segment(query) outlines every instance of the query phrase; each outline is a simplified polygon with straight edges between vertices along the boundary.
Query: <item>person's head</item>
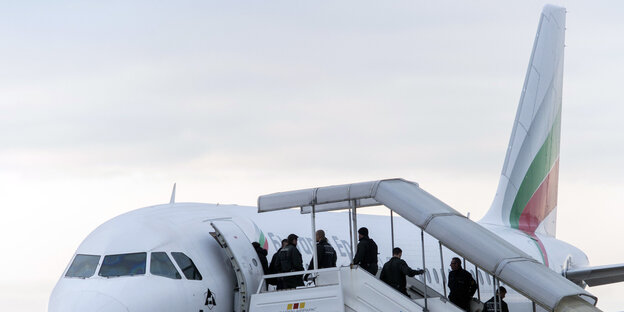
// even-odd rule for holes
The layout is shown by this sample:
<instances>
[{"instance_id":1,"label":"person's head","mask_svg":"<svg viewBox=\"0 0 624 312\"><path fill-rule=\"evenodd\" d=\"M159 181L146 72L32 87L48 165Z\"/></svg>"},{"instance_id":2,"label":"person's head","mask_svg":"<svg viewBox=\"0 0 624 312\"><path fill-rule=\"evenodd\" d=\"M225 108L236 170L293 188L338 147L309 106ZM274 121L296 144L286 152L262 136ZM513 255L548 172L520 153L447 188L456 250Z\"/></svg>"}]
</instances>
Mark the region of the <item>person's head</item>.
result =
<instances>
[{"instance_id":1,"label":"person's head","mask_svg":"<svg viewBox=\"0 0 624 312\"><path fill-rule=\"evenodd\" d=\"M287 239L283 239L281 242L281 248L285 247L288 243L288 240Z\"/></svg>"},{"instance_id":2,"label":"person's head","mask_svg":"<svg viewBox=\"0 0 624 312\"><path fill-rule=\"evenodd\" d=\"M461 269L461 260L457 257L453 257L450 264L452 270L454 271L460 269Z\"/></svg>"},{"instance_id":3,"label":"person's head","mask_svg":"<svg viewBox=\"0 0 624 312\"><path fill-rule=\"evenodd\" d=\"M325 233L324 230L320 229L322 230L317 230L316 233L316 241L319 242L320 242L326 239L325 237Z\"/></svg>"},{"instance_id":4,"label":"person's head","mask_svg":"<svg viewBox=\"0 0 624 312\"><path fill-rule=\"evenodd\" d=\"M261 245L257 242L252 242L252 244L254 248L259 255L263 255L266 256L268 252L268 251L261 247Z\"/></svg>"},{"instance_id":5,"label":"person's head","mask_svg":"<svg viewBox=\"0 0 624 312\"><path fill-rule=\"evenodd\" d=\"M506 290L503 286L500 286L497 292L497 293L501 299L504 299L506 295L507 291Z\"/></svg>"},{"instance_id":6,"label":"person's head","mask_svg":"<svg viewBox=\"0 0 624 312\"><path fill-rule=\"evenodd\" d=\"M397 247L394 247L392 253L393 253L393 257L401 258L402 254L402 252L401 248Z\"/></svg>"},{"instance_id":7,"label":"person's head","mask_svg":"<svg viewBox=\"0 0 624 312\"><path fill-rule=\"evenodd\" d=\"M296 246L297 244L298 236L295 234L290 234L287 239L288 244Z\"/></svg>"},{"instance_id":8,"label":"person's head","mask_svg":"<svg viewBox=\"0 0 624 312\"><path fill-rule=\"evenodd\" d=\"M358 230L359 238L360 239L367 237L368 237L368 229L366 227L362 227Z\"/></svg>"}]
</instances>

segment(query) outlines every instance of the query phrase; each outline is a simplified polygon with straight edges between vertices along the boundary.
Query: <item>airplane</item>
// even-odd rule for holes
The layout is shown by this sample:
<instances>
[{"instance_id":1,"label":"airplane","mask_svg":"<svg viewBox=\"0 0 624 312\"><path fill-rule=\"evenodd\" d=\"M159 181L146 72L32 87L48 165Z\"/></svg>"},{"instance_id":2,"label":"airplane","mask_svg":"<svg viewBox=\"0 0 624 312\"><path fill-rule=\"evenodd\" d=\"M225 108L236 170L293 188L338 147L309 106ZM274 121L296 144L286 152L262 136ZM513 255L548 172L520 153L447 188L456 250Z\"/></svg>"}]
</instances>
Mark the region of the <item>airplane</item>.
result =
<instances>
[{"instance_id":1,"label":"airplane","mask_svg":"<svg viewBox=\"0 0 624 312\"><path fill-rule=\"evenodd\" d=\"M239 259L249 259L254 278L261 280L263 273L256 260L257 256L250 242L257 242L272 256L281 245L280 241L291 233L299 235L298 247L307 263L312 256L315 244L307 216L296 210L286 210L273 213L258 213L258 208L247 206L175 202L175 185L169 203L133 210L105 222L88 235L80 245L51 293L47 311L236 311L238 278L227 249L218 238L224 233L249 243L249 249L242 248ZM479 224L532 257L537 261L582 287L624 282L624 264L596 267L590 267L587 255L572 245L556 238L558 178L565 23L565 8L547 5L542 12L498 188L491 207ZM390 216L358 214L357 225L367 227L379 247L379 265L391 257L391 242L403 249L403 257L413 268L419 268L422 255L420 241L414 238L414 231L420 230L401 217L393 217L394 239L390 239ZM344 212L319 213L315 223L325 231L338 256L337 266L350 265L354 244L348 225L349 214ZM445 248L441 264L438 241L427 235L425 241L427 271L423 278L432 288L441 293L445 291L444 277L448 272L448 264L455 253ZM478 279L481 299L485 301L493 295L493 277L468 263L463 264ZM531 302L511 289L506 299L511 311L534 311Z\"/></svg>"}]
</instances>

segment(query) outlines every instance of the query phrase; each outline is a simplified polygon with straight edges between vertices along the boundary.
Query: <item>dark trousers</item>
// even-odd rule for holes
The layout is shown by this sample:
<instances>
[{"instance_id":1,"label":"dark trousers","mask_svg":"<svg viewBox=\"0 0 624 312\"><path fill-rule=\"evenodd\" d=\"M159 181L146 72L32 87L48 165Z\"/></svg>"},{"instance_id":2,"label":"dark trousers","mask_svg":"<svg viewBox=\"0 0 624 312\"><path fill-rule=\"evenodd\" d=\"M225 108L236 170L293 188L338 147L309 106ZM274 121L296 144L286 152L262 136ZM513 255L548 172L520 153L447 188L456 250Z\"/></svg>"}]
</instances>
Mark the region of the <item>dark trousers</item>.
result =
<instances>
[{"instance_id":1,"label":"dark trousers","mask_svg":"<svg viewBox=\"0 0 624 312\"><path fill-rule=\"evenodd\" d=\"M281 278L278 278L277 285L277 290L288 289L290 289L295 288L299 286L303 286L304 284L302 280L302 275L298 275L294 276L289 276Z\"/></svg>"},{"instance_id":2,"label":"dark trousers","mask_svg":"<svg viewBox=\"0 0 624 312\"><path fill-rule=\"evenodd\" d=\"M448 298L449 298L449 300L461 309L463 309L465 311L470 311L470 302L471 298L466 298L458 296L454 296L453 294L450 294Z\"/></svg>"}]
</instances>

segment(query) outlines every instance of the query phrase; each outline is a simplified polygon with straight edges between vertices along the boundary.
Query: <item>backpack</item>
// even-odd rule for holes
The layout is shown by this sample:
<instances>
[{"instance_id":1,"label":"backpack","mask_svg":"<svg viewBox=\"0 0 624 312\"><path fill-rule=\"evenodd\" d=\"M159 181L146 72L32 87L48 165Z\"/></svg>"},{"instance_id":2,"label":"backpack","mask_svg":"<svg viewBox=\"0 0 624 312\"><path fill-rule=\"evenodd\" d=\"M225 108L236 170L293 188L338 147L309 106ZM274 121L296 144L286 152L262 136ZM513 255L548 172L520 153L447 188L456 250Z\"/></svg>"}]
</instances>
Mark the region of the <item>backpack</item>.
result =
<instances>
[{"instance_id":1,"label":"backpack","mask_svg":"<svg viewBox=\"0 0 624 312\"><path fill-rule=\"evenodd\" d=\"M280 273L284 273L291 272L293 268L292 262L291 259L291 246L287 246L283 248L279 251L278 258L278 268L280 272Z\"/></svg>"}]
</instances>

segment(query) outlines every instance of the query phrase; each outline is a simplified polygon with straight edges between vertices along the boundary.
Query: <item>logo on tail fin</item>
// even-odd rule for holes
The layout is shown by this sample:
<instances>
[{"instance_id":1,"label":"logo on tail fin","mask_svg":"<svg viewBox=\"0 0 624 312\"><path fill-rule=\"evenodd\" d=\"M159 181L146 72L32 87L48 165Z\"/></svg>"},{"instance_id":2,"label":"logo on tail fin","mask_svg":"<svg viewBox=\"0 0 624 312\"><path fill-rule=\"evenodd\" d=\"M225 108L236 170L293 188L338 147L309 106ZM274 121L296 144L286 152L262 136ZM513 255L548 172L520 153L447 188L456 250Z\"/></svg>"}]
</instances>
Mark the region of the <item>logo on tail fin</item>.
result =
<instances>
[{"instance_id":1,"label":"logo on tail fin","mask_svg":"<svg viewBox=\"0 0 624 312\"><path fill-rule=\"evenodd\" d=\"M559 152L560 140L561 118L559 113L547 138L531 163L524 177L513 202L509 218L511 227L516 228L528 233L534 233L542 222L557 206L558 179L559 169Z\"/></svg>"},{"instance_id":2,"label":"logo on tail fin","mask_svg":"<svg viewBox=\"0 0 624 312\"><path fill-rule=\"evenodd\" d=\"M548 259L543 245L536 233L555 236L559 165L559 155L561 124L561 104L563 81L563 65L565 26L565 8L547 5L542 12L513 128L497 192L492 205L482 222L492 224L506 226L521 230L533 239L541 253L545 264L548 265Z\"/></svg>"}]
</instances>

